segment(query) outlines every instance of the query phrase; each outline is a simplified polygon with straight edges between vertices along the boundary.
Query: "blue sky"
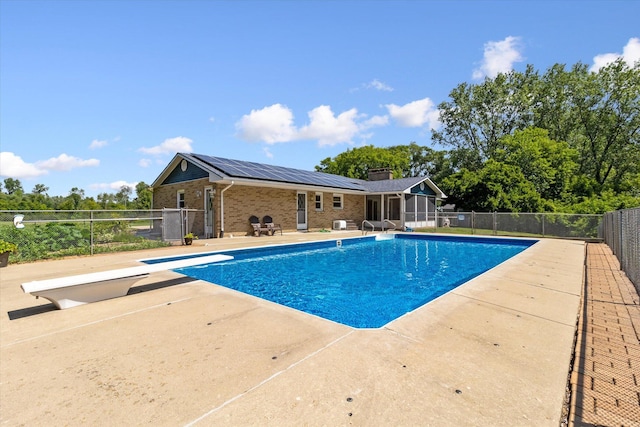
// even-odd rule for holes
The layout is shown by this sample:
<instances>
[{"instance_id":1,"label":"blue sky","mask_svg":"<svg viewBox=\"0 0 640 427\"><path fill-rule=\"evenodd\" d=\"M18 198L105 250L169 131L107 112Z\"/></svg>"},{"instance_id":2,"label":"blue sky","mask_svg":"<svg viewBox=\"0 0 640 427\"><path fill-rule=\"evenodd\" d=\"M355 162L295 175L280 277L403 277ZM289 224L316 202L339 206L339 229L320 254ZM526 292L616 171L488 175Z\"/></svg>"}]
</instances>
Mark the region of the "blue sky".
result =
<instances>
[{"instance_id":1,"label":"blue sky","mask_svg":"<svg viewBox=\"0 0 640 427\"><path fill-rule=\"evenodd\" d=\"M432 147L430 129L439 127L437 107L460 82L477 83L502 71L523 70L529 63L542 72L555 63L573 64L580 61L596 68L622 55L628 62L640 60L640 1L203 1L62 1L0 0L0 177L19 179L27 193L39 182L49 188L49 195L67 195L72 187L84 189L87 196L117 192L122 185L152 183L176 152L191 152L311 170L322 160L361 145L387 146L414 143Z\"/></svg>"}]
</instances>

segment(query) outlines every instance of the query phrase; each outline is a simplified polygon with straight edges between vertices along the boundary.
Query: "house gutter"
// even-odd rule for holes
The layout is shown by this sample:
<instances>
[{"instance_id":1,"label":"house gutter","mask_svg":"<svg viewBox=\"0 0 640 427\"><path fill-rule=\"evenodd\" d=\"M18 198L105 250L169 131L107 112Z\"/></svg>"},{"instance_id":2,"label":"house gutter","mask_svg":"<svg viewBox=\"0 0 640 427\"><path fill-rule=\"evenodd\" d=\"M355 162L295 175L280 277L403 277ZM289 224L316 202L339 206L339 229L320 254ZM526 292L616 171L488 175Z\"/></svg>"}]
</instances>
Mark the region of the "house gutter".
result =
<instances>
[{"instance_id":1,"label":"house gutter","mask_svg":"<svg viewBox=\"0 0 640 427\"><path fill-rule=\"evenodd\" d=\"M221 225L220 238L224 238L224 192L232 186L234 185L234 181L232 180L230 184L228 186L221 190L220 194L221 210Z\"/></svg>"}]
</instances>

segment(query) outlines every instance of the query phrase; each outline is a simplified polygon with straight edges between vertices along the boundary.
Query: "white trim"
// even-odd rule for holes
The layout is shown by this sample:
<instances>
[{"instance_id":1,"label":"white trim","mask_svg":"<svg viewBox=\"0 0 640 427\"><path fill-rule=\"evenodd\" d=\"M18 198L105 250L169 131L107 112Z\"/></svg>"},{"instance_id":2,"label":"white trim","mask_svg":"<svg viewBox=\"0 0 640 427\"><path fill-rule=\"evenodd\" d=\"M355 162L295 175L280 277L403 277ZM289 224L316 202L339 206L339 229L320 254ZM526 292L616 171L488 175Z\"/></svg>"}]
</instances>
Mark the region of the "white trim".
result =
<instances>
[{"instance_id":1,"label":"white trim","mask_svg":"<svg viewBox=\"0 0 640 427\"><path fill-rule=\"evenodd\" d=\"M306 191L298 191L296 195L296 226L297 230L308 230L308 195ZM299 222L299 216L298 203L300 199L300 195L304 195L304 223Z\"/></svg>"},{"instance_id":2,"label":"white trim","mask_svg":"<svg viewBox=\"0 0 640 427\"><path fill-rule=\"evenodd\" d=\"M176 191L176 207L177 209L181 209L186 208L186 203L185 192L184 188ZM180 204L182 200L183 205L181 206ZM180 197L182 194L182 198Z\"/></svg>"},{"instance_id":3,"label":"white trim","mask_svg":"<svg viewBox=\"0 0 640 427\"><path fill-rule=\"evenodd\" d=\"M319 212L324 211L323 194L325 193L321 192L315 192L314 199L314 204L315 210ZM319 199L318 201L318 197L319 195ZM318 204L319 202L319 206L318 208Z\"/></svg>"},{"instance_id":4,"label":"white trim","mask_svg":"<svg viewBox=\"0 0 640 427\"><path fill-rule=\"evenodd\" d=\"M343 210L344 208L344 194L340 193L333 193L332 198L332 206L334 210ZM336 207L336 198L339 198L340 203L340 207Z\"/></svg>"}]
</instances>

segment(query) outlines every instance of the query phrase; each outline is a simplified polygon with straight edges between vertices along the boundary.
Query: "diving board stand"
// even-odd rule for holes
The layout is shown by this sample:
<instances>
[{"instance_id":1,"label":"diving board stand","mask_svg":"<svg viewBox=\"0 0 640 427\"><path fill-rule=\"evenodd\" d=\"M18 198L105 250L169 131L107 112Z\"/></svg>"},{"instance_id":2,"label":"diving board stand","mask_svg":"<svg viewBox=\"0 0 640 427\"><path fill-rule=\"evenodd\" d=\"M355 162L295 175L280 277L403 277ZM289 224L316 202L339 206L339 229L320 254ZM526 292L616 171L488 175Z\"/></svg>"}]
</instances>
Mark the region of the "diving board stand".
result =
<instances>
[{"instance_id":1,"label":"diving board stand","mask_svg":"<svg viewBox=\"0 0 640 427\"><path fill-rule=\"evenodd\" d=\"M65 309L88 303L124 296L128 293L129 289L138 281L148 277L151 273L204 264L219 262L234 259L230 255L216 254L171 261L148 264L132 267L43 280L28 282L21 285L23 291L37 297L42 297L49 300L59 309Z\"/></svg>"}]
</instances>

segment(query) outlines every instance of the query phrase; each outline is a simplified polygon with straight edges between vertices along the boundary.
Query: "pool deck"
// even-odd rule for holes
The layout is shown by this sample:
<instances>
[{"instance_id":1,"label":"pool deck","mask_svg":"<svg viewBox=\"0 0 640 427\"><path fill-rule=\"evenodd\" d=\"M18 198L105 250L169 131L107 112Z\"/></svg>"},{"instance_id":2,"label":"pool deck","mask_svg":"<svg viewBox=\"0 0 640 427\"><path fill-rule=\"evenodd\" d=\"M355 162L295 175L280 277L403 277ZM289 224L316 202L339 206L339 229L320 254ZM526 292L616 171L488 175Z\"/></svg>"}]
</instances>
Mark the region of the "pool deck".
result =
<instances>
[{"instance_id":1,"label":"pool deck","mask_svg":"<svg viewBox=\"0 0 640 427\"><path fill-rule=\"evenodd\" d=\"M308 425L559 426L574 343L584 280L585 242L544 239L522 253L451 292L379 329L358 330L168 271L153 274L127 296L57 311L50 302L22 293L21 282L135 266L137 259L263 245L360 236L360 231L201 240L190 246L11 265L0 270L0 425L226 425L297 426Z\"/></svg>"},{"instance_id":2,"label":"pool deck","mask_svg":"<svg viewBox=\"0 0 640 427\"><path fill-rule=\"evenodd\" d=\"M587 248L586 279L587 285L582 297L575 357L571 374L571 383L572 393L569 426L640 426L640 298L632 283L620 268L620 264L606 244L590 244Z\"/></svg>"}]
</instances>

